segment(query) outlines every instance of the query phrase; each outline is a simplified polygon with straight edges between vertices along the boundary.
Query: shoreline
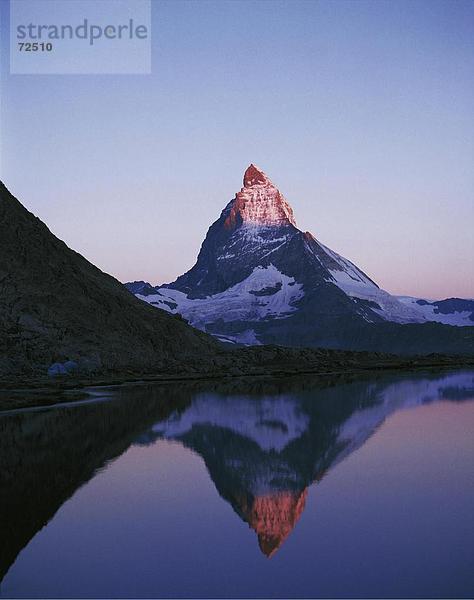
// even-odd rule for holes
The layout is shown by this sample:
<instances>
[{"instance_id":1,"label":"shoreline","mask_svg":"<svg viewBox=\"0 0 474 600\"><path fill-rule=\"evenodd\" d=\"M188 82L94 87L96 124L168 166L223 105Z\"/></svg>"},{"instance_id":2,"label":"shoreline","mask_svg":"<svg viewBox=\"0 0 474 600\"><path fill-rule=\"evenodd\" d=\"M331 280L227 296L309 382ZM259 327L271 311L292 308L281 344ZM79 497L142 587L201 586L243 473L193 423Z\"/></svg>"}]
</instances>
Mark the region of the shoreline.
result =
<instances>
[{"instance_id":1,"label":"shoreline","mask_svg":"<svg viewBox=\"0 0 474 600\"><path fill-rule=\"evenodd\" d=\"M67 376L52 378L32 379L26 382L14 379L0 381L0 417L3 413L24 409L31 409L76 403L89 399L93 401L91 390L125 387L129 386L156 384L185 384L199 382L212 384L231 380L268 378L277 381L289 377L305 376L326 379L332 377L338 378L355 377L373 374L379 375L399 372L414 373L422 371L444 371L466 369L474 369L474 357L416 357L412 359L398 359L382 360L376 363L337 365L316 365L311 368L305 365L300 368L293 365L279 365L272 368L257 367L246 372L230 370L222 372L183 373L179 374L169 373L150 373L136 374L129 372L99 375L91 377L77 377Z\"/></svg>"}]
</instances>

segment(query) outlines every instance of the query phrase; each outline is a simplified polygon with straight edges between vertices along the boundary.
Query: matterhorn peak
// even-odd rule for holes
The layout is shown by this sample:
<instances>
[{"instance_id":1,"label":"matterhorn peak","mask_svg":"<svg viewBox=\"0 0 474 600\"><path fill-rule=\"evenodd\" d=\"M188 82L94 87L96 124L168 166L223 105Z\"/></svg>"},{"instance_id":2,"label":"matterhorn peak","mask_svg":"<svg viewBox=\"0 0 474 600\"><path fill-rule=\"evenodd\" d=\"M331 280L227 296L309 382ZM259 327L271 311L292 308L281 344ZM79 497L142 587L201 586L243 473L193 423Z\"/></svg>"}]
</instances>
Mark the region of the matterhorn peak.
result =
<instances>
[{"instance_id":1,"label":"matterhorn peak","mask_svg":"<svg viewBox=\"0 0 474 600\"><path fill-rule=\"evenodd\" d=\"M228 207L228 212L224 224L225 229L233 229L241 225L247 225L269 227L296 226L292 209L278 189L274 185L263 171L251 163L245 172L243 181L244 186L237 194Z\"/></svg>"},{"instance_id":2,"label":"matterhorn peak","mask_svg":"<svg viewBox=\"0 0 474 600\"><path fill-rule=\"evenodd\" d=\"M253 164L250 164L246 170L244 174L243 183L245 188L251 187L255 185L260 185L271 184L271 182L263 171Z\"/></svg>"},{"instance_id":3,"label":"matterhorn peak","mask_svg":"<svg viewBox=\"0 0 474 600\"><path fill-rule=\"evenodd\" d=\"M395 347L402 352L443 350L444 339L449 347L469 349L470 340L448 329L440 330L439 344L430 336L426 338L415 328L410 328L398 339L396 324L436 322L465 327L474 324L473 302L463 300L434 302L408 297L398 298L381 289L353 263L321 243L310 233L298 229L290 206L276 186L259 167L250 163L243 176L243 185L226 205L209 229L194 266L170 284L154 288L138 281L127 285L139 297L159 308L182 315L191 325L215 336L225 343L328 347L355 350L377 349L381 351ZM281 538L280 532L262 533L262 545L268 554Z\"/></svg>"}]
</instances>

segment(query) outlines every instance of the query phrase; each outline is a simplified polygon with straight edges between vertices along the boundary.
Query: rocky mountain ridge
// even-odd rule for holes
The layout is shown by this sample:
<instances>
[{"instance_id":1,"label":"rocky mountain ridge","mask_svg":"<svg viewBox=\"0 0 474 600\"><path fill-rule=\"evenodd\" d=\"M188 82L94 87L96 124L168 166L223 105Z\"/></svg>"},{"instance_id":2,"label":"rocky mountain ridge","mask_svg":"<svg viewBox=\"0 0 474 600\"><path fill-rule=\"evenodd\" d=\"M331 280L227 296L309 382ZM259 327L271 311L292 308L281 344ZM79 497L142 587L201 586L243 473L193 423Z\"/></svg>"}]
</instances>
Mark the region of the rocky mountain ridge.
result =
<instances>
[{"instance_id":1,"label":"rocky mountain ridge","mask_svg":"<svg viewBox=\"0 0 474 600\"><path fill-rule=\"evenodd\" d=\"M145 281L125 284L130 291L155 307L183 316L190 324L227 342L245 344L265 344L272 343L295 346L322 346L355 350L372 350L402 352L444 352L458 348L462 352L474 351L464 340L464 333L443 329L439 324L461 327L474 327L474 300L431 302L409 297L396 297L382 289L358 267L320 242L311 233L298 230L291 206L264 172L251 163L244 174L243 187L227 205L209 229L194 266L172 283L154 287ZM402 332L403 344L396 342L400 325L417 325ZM448 338L461 340L459 344L447 342Z\"/></svg>"}]
</instances>

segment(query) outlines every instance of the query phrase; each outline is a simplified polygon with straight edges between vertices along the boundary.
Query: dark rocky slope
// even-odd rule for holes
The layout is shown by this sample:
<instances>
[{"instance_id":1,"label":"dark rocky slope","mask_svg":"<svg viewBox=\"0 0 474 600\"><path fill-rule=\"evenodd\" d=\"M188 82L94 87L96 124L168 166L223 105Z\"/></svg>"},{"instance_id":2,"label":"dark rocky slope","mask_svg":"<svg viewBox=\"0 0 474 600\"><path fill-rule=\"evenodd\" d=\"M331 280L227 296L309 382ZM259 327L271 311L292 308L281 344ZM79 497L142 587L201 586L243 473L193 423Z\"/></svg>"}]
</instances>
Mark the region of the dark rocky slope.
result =
<instances>
[{"instance_id":1,"label":"dark rocky slope","mask_svg":"<svg viewBox=\"0 0 474 600\"><path fill-rule=\"evenodd\" d=\"M23 207L10 193L4 185L0 185L0 375L22 373L26 374L45 373L50 365L56 362L75 361L80 369L88 371L121 370L161 370L180 363L200 364L216 350L217 343L208 336L190 327L181 319L157 310L136 299L117 280L101 271L53 235L41 221Z\"/></svg>"}]
</instances>

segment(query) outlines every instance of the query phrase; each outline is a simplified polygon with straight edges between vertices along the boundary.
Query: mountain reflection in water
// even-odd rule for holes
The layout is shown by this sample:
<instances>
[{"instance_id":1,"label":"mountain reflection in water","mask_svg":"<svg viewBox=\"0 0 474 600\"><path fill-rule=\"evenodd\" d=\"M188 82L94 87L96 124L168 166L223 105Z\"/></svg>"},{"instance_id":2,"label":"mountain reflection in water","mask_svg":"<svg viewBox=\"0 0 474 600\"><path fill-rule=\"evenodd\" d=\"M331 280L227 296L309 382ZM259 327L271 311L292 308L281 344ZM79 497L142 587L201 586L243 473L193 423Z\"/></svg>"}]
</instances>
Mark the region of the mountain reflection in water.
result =
<instances>
[{"instance_id":1,"label":"mountain reflection in water","mask_svg":"<svg viewBox=\"0 0 474 600\"><path fill-rule=\"evenodd\" d=\"M474 398L474 372L381 377L364 381L334 382L307 378L284 381L231 381L215 384L157 385L127 386L107 391L111 397L106 401L6 414L0 417L0 522L2 537L0 560L0 578L4 577L18 554L76 490L133 444L148 445L159 439L173 440L200 455L219 494L256 533L261 551L269 557L275 553L294 528L304 509L308 487L321 480L325 473L364 444L389 415L398 410L443 399L456 402Z\"/></svg>"},{"instance_id":2,"label":"mountain reflection in water","mask_svg":"<svg viewBox=\"0 0 474 600\"><path fill-rule=\"evenodd\" d=\"M273 555L291 532L304 509L308 486L321 480L327 471L363 444L391 413L399 409L415 406L442 398L456 400L474 396L473 375L456 374L438 379L409 380L393 383L353 383L317 390L297 391L275 395L197 394L190 405L183 412L175 411L165 420L156 424L142 440L152 440L159 437L176 440L201 455L220 495L231 504L235 511L257 533L259 545L263 553L269 557Z\"/></svg>"}]
</instances>

